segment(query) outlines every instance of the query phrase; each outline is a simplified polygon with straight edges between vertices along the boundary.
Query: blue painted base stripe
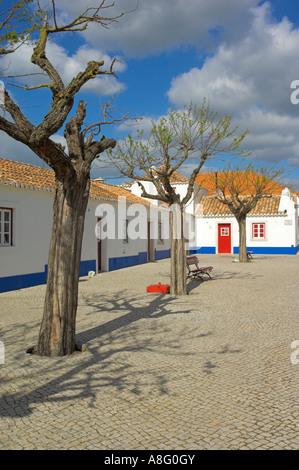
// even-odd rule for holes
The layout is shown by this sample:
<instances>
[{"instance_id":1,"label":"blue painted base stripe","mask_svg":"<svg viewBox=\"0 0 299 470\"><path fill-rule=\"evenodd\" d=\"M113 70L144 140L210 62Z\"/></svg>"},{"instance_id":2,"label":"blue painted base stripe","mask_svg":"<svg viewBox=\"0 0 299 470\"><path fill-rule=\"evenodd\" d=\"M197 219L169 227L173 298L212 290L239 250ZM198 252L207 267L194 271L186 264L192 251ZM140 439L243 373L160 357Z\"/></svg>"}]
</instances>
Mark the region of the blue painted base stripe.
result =
<instances>
[{"instance_id":1,"label":"blue painted base stripe","mask_svg":"<svg viewBox=\"0 0 299 470\"><path fill-rule=\"evenodd\" d=\"M46 264L44 272L35 273L18 275L5 277L0 278L0 292L6 292L34 286L44 284L47 282L47 275L48 267ZM90 270L96 271L96 260L88 260L86 261L81 261L80 266L80 271L79 276L86 276Z\"/></svg>"},{"instance_id":2,"label":"blue painted base stripe","mask_svg":"<svg viewBox=\"0 0 299 470\"><path fill-rule=\"evenodd\" d=\"M80 270L79 275L80 277L88 275L89 270L90 271L95 271L96 273L96 260L84 260L86 261L81 261L80 266Z\"/></svg>"},{"instance_id":3,"label":"blue painted base stripe","mask_svg":"<svg viewBox=\"0 0 299 470\"><path fill-rule=\"evenodd\" d=\"M129 267L140 264L143 264L147 262L147 252L141 252L137 255L134 255L121 257L109 258L109 271L111 271L124 268Z\"/></svg>"},{"instance_id":4,"label":"blue painted base stripe","mask_svg":"<svg viewBox=\"0 0 299 470\"><path fill-rule=\"evenodd\" d=\"M168 250L156 250L155 253L155 260L158 260L165 259L170 257L170 249L166 249Z\"/></svg>"},{"instance_id":5,"label":"blue painted base stripe","mask_svg":"<svg viewBox=\"0 0 299 470\"><path fill-rule=\"evenodd\" d=\"M298 249L297 247L247 247L247 251L252 251L254 255L255 254L266 254L273 255L271 254L278 255L294 255L297 253ZM239 247L235 247L234 246L233 251L234 255L239 253Z\"/></svg>"},{"instance_id":6,"label":"blue painted base stripe","mask_svg":"<svg viewBox=\"0 0 299 470\"><path fill-rule=\"evenodd\" d=\"M36 273L21 275L12 276L0 278L0 292L6 292L34 286L46 283L47 277L46 272L39 272L41 273Z\"/></svg>"},{"instance_id":7,"label":"blue painted base stripe","mask_svg":"<svg viewBox=\"0 0 299 470\"><path fill-rule=\"evenodd\" d=\"M195 247L189 250L190 254L202 253L203 254L216 254L216 248L214 247Z\"/></svg>"},{"instance_id":8,"label":"blue painted base stripe","mask_svg":"<svg viewBox=\"0 0 299 470\"><path fill-rule=\"evenodd\" d=\"M247 251L253 251L253 254L267 254L272 255L270 254L285 255L294 255L299 251L299 246L295 247L247 247ZM194 247L189 250L190 254L200 253L205 254L216 254L216 247ZM239 254L239 247L233 247L233 254Z\"/></svg>"}]
</instances>

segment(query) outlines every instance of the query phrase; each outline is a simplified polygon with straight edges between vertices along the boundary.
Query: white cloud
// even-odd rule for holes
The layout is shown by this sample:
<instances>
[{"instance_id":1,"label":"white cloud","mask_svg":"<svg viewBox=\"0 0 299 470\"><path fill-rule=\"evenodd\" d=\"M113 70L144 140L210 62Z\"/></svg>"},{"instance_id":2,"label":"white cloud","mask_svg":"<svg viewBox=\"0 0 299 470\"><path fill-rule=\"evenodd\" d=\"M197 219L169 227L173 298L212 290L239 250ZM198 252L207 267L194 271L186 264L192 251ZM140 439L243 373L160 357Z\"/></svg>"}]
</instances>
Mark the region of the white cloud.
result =
<instances>
[{"instance_id":1,"label":"white cloud","mask_svg":"<svg viewBox=\"0 0 299 470\"><path fill-rule=\"evenodd\" d=\"M250 111L242 113L239 122L247 125L250 132L247 136L244 143L252 153L254 157L261 160L276 161L284 161L291 165L299 166L299 141L298 137L299 121L299 117L281 115L277 113L259 109L251 109Z\"/></svg>"},{"instance_id":2,"label":"white cloud","mask_svg":"<svg viewBox=\"0 0 299 470\"><path fill-rule=\"evenodd\" d=\"M136 10L123 16L117 23L112 23L107 29L95 24L91 25L83 35L94 47L99 47L104 50L121 51L128 57L144 57L145 55L171 49L183 45L198 44L200 48L211 47L214 43L215 35L210 32L217 30L226 40L231 40L245 33L250 23L251 15L249 9L258 4L258 0L216 0L139 0L139 5ZM56 0L56 5L72 16L77 15L87 5L95 5L92 1L74 0L70 2L65 0ZM102 10L103 15L112 16L133 10L137 4L137 0L116 0L114 8Z\"/></svg>"},{"instance_id":3,"label":"white cloud","mask_svg":"<svg viewBox=\"0 0 299 470\"><path fill-rule=\"evenodd\" d=\"M254 18L251 27L241 41L221 44L214 55L206 59L201 68L195 68L173 79L168 94L169 100L179 108L190 102L201 103L204 97L210 100L211 107L221 114L231 114L234 118L234 122L244 129L248 128L250 132L244 142L256 158L267 160L284 160L292 164L299 165L299 126L298 107L291 104L290 97L292 91L290 87L293 80L299 77L299 65L296 59L299 40L299 31L285 18L280 22L275 22L270 18L269 4L265 4L253 10Z\"/></svg>"},{"instance_id":4,"label":"white cloud","mask_svg":"<svg viewBox=\"0 0 299 470\"><path fill-rule=\"evenodd\" d=\"M171 102L179 106L192 101L201 101L203 96L210 98L211 102L219 109L230 113L256 105L285 112L294 113L294 108L290 101L290 83L299 76L299 70L298 61L295 60L297 52L299 39L299 29L293 28L291 23L286 19L279 23L270 23L269 18L268 4L266 4L261 7L254 9L254 19L251 29L243 40L232 44L225 43L220 46L214 56L207 58L202 68L195 68L175 78L172 82L168 95Z\"/></svg>"}]
</instances>

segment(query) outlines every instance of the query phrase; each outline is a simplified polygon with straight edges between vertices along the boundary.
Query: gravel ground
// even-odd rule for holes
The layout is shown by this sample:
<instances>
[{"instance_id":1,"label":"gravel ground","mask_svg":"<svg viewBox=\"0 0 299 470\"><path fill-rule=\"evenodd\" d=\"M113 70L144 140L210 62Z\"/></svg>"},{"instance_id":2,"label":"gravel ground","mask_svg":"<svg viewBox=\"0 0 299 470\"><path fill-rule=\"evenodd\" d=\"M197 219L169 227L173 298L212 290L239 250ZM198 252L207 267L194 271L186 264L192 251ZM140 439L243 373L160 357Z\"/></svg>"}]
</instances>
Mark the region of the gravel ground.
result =
<instances>
[{"instance_id":1,"label":"gravel ground","mask_svg":"<svg viewBox=\"0 0 299 470\"><path fill-rule=\"evenodd\" d=\"M200 255L201 266L214 266L212 280L188 282L189 295L183 297L146 293L146 285L169 282L169 259L103 274L90 278L80 278L77 339L88 347L86 352L65 358L42 358L26 354L26 349L36 343L41 318L45 285L0 294L0 339L5 345L5 364L0 365L0 449L128 449L155 449L160 450L187 449L298 449L299 381L299 365L291 362L292 342L299 339L298 307L299 303L299 254L295 256L257 256L248 264L235 263L233 256Z\"/></svg>"}]
</instances>

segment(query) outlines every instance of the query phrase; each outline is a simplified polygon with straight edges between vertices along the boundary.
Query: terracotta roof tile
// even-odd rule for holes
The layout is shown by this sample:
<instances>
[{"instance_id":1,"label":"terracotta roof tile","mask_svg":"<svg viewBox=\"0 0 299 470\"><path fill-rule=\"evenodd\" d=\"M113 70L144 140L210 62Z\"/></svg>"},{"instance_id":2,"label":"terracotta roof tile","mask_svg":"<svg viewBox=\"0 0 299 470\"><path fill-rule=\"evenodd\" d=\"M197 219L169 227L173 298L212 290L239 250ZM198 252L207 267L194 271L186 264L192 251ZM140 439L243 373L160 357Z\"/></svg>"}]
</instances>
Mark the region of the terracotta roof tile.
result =
<instances>
[{"instance_id":1,"label":"terracotta roof tile","mask_svg":"<svg viewBox=\"0 0 299 470\"><path fill-rule=\"evenodd\" d=\"M42 168L32 165L0 158L0 182L1 184L25 187L40 190L46 190L51 191L55 190L55 177L54 170ZM118 201L118 197L127 197L128 202L145 204L150 205L149 202L134 195L129 191L123 188L105 183L91 180L90 198Z\"/></svg>"},{"instance_id":2,"label":"terracotta roof tile","mask_svg":"<svg viewBox=\"0 0 299 470\"><path fill-rule=\"evenodd\" d=\"M136 203L150 205L152 204L150 202L133 194L128 190L124 188L117 186L112 185L105 183L91 180L91 184L90 197L94 198L114 200L117 201L119 197L126 197L127 200L132 203Z\"/></svg>"},{"instance_id":3,"label":"terracotta roof tile","mask_svg":"<svg viewBox=\"0 0 299 470\"><path fill-rule=\"evenodd\" d=\"M201 204L199 204L196 211L197 215L208 216L233 216L233 215L228 206L222 203L214 196L204 196L201 201ZM255 208L250 211L248 215L269 215L282 214L283 212L279 211L280 195L274 195L271 197L263 198L259 200Z\"/></svg>"},{"instance_id":4,"label":"terracotta roof tile","mask_svg":"<svg viewBox=\"0 0 299 470\"><path fill-rule=\"evenodd\" d=\"M254 182L260 175L254 172L248 172L248 173L240 171L235 173L240 182L240 187L241 191L240 194L247 195L254 194ZM216 187L216 175L214 171L209 173L199 173L197 176L195 181L209 190L208 195L211 196L214 194ZM281 194L281 192L285 187L277 183L271 182L271 194ZM221 179L224 173L218 172L217 175L218 183L219 181L221 185Z\"/></svg>"}]
</instances>

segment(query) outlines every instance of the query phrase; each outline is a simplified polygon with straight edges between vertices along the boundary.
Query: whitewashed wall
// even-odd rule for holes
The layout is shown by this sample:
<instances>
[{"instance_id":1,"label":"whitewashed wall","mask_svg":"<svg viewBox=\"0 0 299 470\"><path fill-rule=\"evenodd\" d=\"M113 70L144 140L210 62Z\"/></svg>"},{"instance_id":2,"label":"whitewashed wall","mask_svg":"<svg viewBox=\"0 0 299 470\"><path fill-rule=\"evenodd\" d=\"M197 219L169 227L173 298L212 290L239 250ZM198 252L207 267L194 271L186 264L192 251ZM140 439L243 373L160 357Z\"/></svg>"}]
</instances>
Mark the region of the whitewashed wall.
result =
<instances>
[{"instance_id":1,"label":"whitewashed wall","mask_svg":"<svg viewBox=\"0 0 299 470\"><path fill-rule=\"evenodd\" d=\"M298 233L297 231L298 219L294 216L287 215L274 217L275 216L248 216L246 222L246 235L247 247L255 249L257 253L264 248L265 254L268 248L272 250L273 254L279 254L279 248L289 249L291 255L292 248L298 247ZM239 231L238 224L235 218L231 217L224 217L220 218L214 217L197 217L196 222L196 250L200 252L218 253L218 224L227 223L231 223L231 254L239 245ZM252 235L252 223L265 223L266 240L253 240ZM284 250L280 250L281 255Z\"/></svg>"},{"instance_id":2,"label":"whitewashed wall","mask_svg":"<svg viewBox=\"0 0 299 470\"><path fill-rule=\"evenodd\" d=\"M18 274L25 274L43 272L47 263L49 246L51 233L52 217L53 193L41 191L28 190L5 186L0 186L0 207L13 208L13 246L9 247L0 247L0 277L7 276L12 276Z\"/></svg>"},{"instance_id":3,"label":"whitewashed wall","mask_svg":"<svg viewBox=\"0 0 299 470\"><path fill-rule=\"evenodd\" d=\"M13 209L13 246L0 246L0 291L12 290L9 286L17 288L44 283L46 279L48 256L52 224L54 192L34 190L0 185L0 207ZM89 270L98 270L98 241L96 234L97 214L96 210L100 203L108 204L115 214L116 237L102 240L101 247L101 269L105 271L130 266L147 262L148 249L147 234L147 222L152 216L148 207L143 206L145 216L143 220L144 224L145 239L136 238L125 243L118 238L118 206L116 202L90 199L86 213L81 260L81 275L86 275ZM164 258L169 256L169 240L160 241L156 239L151 242L152 261ZM136 218L136 213L132 210L140 205L128 205L126 209L129 222Z\"/></svg>"}]
</instances>

